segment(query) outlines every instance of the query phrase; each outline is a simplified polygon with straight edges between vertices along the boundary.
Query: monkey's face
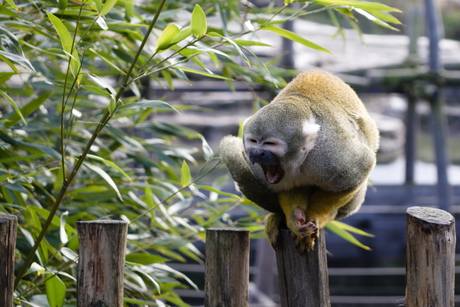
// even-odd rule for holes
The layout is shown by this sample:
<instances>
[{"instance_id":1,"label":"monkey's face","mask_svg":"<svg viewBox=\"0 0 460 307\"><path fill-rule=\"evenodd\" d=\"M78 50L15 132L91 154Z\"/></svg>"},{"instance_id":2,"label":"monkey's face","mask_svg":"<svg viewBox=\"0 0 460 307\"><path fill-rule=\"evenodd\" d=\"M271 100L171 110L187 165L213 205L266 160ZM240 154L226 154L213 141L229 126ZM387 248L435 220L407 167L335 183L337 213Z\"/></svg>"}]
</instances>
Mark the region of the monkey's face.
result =
<instances>
[{"instance_id":1,"label":"monkey's face","mask_svg":"<svg viewBox=\"0 0 460 307\"><path fill-rule=\"evenodd\" d=\"M266 181L271 184L279 183L283 178L285 174L285 171L280 157L284 157L287 147L285 142L278 138L272 136L264 138L258 138L248 132L244 137L244 143L246 156L250 163L260 165L264 173Z\"/></svg>"}]
</instances>

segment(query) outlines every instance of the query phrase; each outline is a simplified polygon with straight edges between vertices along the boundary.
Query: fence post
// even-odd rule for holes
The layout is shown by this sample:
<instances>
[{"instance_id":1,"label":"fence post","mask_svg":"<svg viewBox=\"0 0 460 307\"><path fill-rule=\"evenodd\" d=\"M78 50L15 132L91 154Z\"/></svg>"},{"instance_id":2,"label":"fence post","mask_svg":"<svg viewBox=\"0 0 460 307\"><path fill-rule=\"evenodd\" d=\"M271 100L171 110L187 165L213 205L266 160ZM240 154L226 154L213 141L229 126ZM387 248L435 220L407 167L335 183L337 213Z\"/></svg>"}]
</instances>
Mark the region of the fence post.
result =
<instances>
[{"instance_id":1,"label":"fence post","mask_svg":"<svg viewBox=\"0 0 460 307\"><path fill-rule=\"evenodd\" d=\"M77 229L80 245L78 268L77 295L77 306L82 307L99 307L106 306L121 307L123 304L123 291L124 269L125 254L128 224L124 221L98 220L100 221L77 222Z\"/></svg>"},{"instance_id":2,"label":"fence post","mask_svg":"<svg viewBox=\"0 0 460 307\"><path fill-rule=\"evenodd\" d=\"M205 272L205 307L243 307L248 306L249 262L249 231L244 229L206 229L206 249Z\"/></svg>"},{"instance_id":3,"label":"fence post","mask_svg":"<svg viewBox=\"0 0 460 307\"><path fill-rule=\"evenodd\" d=\"M407 244L406 269L406 306L411 307L426 307L433 306L454 307L455 252L456 238L454 217L449 213L443 210L425 207L411 207L407 209L406 220Z\"/></svg>"},{"instance_id":4,"label":"fence post","mask_svg":"<svg viewBox=\"0 0 460 307\"><path fill-rule=\"evenodd\" d=\"M276 251L281 307L330 307L330 301L326 249L324 230L319 232L319 237L316 239L315 248L307 253L301 254L295 245L295 240L293 240L289 231L285 229L280 229L280 246Z\"/></svg>"},{"instance_id":5,"label":"fence post","mask_svg":"<svg viewBox=\"0 0 460 307\"><path fill-rule=\"evenodd\" d=\"M14 280L14 258L16 237L17 225L17 217L13 215L8 215L0 213L0 306L11 307L13 306Z\"/></svg>"}]
</instances>

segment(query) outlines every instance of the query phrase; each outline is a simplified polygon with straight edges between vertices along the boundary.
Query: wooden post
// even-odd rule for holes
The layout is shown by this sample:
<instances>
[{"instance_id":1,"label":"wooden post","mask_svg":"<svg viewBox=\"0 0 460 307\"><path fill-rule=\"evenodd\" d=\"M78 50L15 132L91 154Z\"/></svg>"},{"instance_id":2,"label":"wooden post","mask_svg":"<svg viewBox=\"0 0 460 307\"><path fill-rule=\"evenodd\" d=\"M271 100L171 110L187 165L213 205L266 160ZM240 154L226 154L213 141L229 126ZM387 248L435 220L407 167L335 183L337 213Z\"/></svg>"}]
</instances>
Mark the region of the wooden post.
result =
<instances>
[{"instance_id":1,"label":"wooden post","mask_svg":"<svg viewBox=\"0 0 460 307\"><path fill-rule=\"evenodd\" d=\"M101 221L77 222L77 229L80 245L78 268L77 297L77 306L82 307L101 307L106 306L121 307L123 304L123 292L124 266L128 224L123 221L99 220Z\"/></svg>"},{"instance_id":2,"label":"wooden post","mask_svg":"<svg viewBox=\"0 0 460 307\"><path fill-rule=\"evenodd\" d=\"M407 211L406 219L407 243L406 270L406 306L411 307L429 307L433 306L454 307L455 252L456 238L454 217L449 213L443 210L425 207L410 207Z\"/></svg>"},{"instance_id":3,"label":"wooden post","mask_svg":"<svg viewBox=\"0 0 460 307\"><path fill-rule=\"evenodd\" d=\"M320 231L313 250L303 254L297 249L289 231L285 229L280 229L280 246L276 251L281 307L330 307L330 301L326 249L324 230Z\"/></svg>"},{"instance_id":4,"label":"wooden post","mask_svg":"<svg viewBox=\"0 0 460 307\"><path fill-rule=\"evenodd\" d=\"M243 307L248 306L249 264L249 231L244 229L206 229L206 250L205 273L205 307Z\"/></svg>"},{"instance_id":5,"label":"wooden post","mask_svg":"<svg viewBox=\"0 0 460 307\"><path fill-rule=\"evenodd\" d=\"M17 227L17 217L13 215L8 215L0 213L0 306L11 307L13 306L14 280L14 258Z\"/></svg>"}]
</instances>

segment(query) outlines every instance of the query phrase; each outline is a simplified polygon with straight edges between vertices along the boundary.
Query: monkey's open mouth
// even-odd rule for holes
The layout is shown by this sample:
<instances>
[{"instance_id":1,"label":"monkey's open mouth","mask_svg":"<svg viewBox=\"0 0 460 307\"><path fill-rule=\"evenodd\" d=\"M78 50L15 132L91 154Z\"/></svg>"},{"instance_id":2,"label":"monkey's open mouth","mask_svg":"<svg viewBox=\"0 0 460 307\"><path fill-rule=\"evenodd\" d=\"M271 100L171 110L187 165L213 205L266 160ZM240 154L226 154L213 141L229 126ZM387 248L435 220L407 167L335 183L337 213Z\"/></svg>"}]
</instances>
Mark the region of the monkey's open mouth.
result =
<instances>
[{"instance_id":1,"label":"monkey's open mouth","mask_svg":"<svg viewBox=\"0 0 460 307\"><path fill-rule=\"evenodd\" d=\"M285 173L283 169L277 164L269 164L259 163L261 166L265 175L266 181L271 184L276 184L280 182L283 178Z\"/></svg>"}]
</instances>

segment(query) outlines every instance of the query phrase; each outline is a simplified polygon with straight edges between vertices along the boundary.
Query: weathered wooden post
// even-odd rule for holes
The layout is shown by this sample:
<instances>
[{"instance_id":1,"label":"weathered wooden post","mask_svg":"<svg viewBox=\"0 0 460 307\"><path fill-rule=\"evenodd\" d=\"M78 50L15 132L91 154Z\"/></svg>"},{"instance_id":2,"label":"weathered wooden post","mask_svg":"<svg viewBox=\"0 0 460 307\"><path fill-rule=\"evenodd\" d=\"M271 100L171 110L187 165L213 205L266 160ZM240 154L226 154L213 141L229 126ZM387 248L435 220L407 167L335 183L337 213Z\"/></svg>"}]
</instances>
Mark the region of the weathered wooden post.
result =
<instances>
[{"instance_id":1,"label":"weathered wooden post","mask_svg":"<svg viewBox=\"0 0 460 307\"><path fill-rule=\"evenodd\" d=\"M206 249L205 272L205 307L243 307L248 306L249 262L249 231L244 229L206 229Z\"/></svg>"},{"instance_id":2,"label":"weathered wooden post","mask_svg":"<svg viewBox=\"0 0 460 307\"><path fill-rule=\"evenodd\" d=\"M125 254L128 224L124 221L98 220L100 221L77 222L77 229L80 245L78 268L77 297L77 306L82 307L99 307L106 306L121 307L123 304L123 291L124 269Z\"/></svg>"},{"instance_id":3,"label":"weathered wooden post","mask_svg":"<svg viewBox=\"0 0 460 307\"><path fill-rule=\"evenodd\" d=\"M0 306L11 307L13 306L14 282L14 257L17 228L17 217L13 215L8 215L0 213Z\"/></svg>"},{"instance_id":4,"label":"weathered wooden post","mask_svg":"<svg viewBox=\"0 0 460 307\"><path fill-rule=\"evenodd\" d=\"M454 217L449 213L443 210L425 207L410 207L407 211L406 219L407 243L406 270L406 306L411 307L429 307L433 306L454 307L455 252L456 238Z\"/></svg>"},{"instance_id":5,"label":"weathered wooden post","mask_svg":"<svg viewBox=\"0 0 460 307\"><path fill-rule=\"evenodd\" d=\"M276 251L281 307L330 307L330 300L326 248L324 230L320 231L320 235L316 240L315 246L313 250L303 254L296 248L295 243L288 230L282 229L280 232L280 246Z\"/></svg>"}]
</instances>

